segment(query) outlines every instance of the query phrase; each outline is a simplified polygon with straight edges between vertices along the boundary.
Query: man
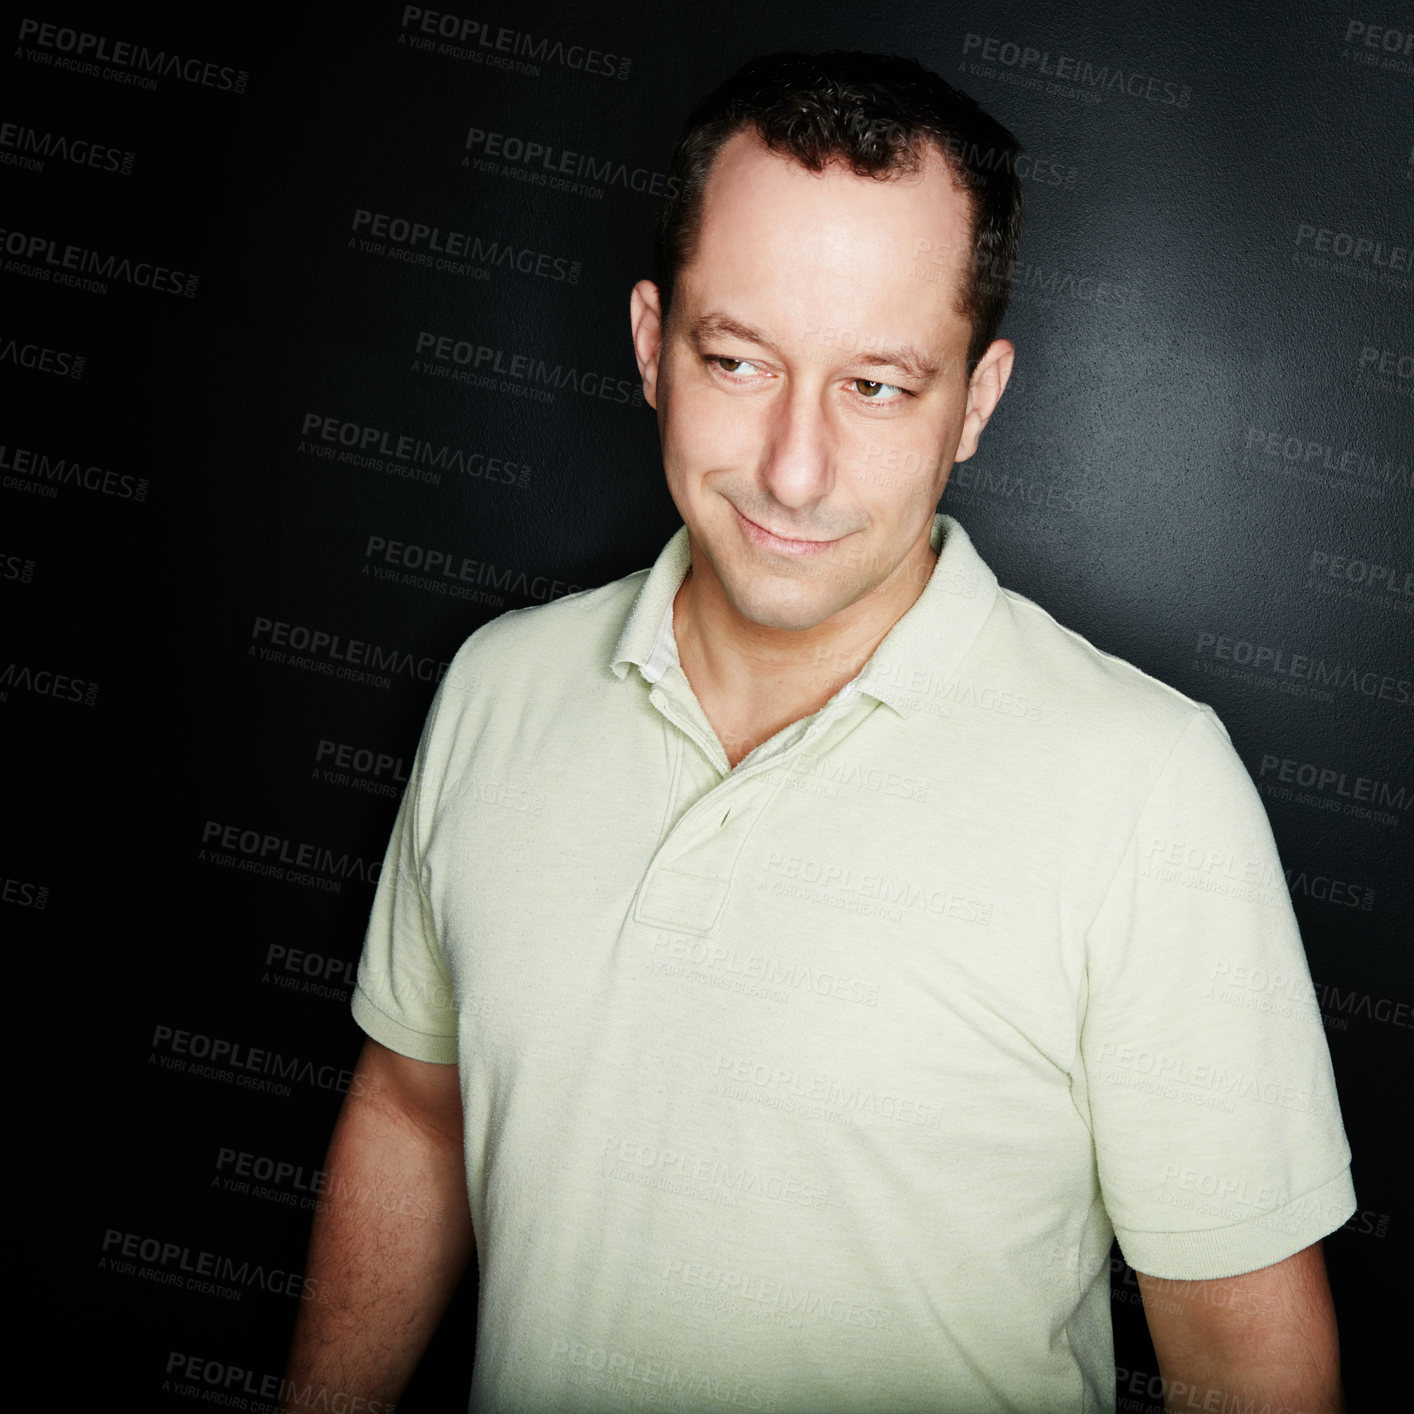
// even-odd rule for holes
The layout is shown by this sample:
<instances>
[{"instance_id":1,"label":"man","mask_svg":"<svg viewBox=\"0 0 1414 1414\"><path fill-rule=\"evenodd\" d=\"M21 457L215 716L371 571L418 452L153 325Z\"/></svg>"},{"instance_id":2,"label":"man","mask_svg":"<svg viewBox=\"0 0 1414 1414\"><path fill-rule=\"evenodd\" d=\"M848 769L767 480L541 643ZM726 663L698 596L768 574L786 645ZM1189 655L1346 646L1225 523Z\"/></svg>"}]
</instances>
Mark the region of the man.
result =
<instances>
[{"instance_id":1,"label":"man","mask_svg":"<svg viewBox=\"0 0 1414 1414\"><path fill-rule=\"evenodd\" d=\"M487 624L460 651L431 710L373 909L353 1012L370 1037L329 1153L333 1188L402 1196L398 1203L335 1203L317 1219L309 1271L332 1296L301 1313L292 1384L392 1400L408 1377L475 1243L481 1284L471 1407L484 1410L1093 1411L1115 1403L1107 1260L1113 1234L1138 1272L1171 1408L1339 1410L1336 1335L1318 1242L1354 1211L1346 1147L1319 1020L1308 1011L1233 1005L1234 968L1306 976L1265 817L1212 712L1095 649L995 582L958 524L934 513L953 463L971 455L1008 382L1014 349L997 338L1019 215L1011 136L935 76L904 60L834 54L760 59L698 106L673 161L678 187L660 222L658 279L634 287L630 321L646 398L657 411L668 485L685 524L648 573Z\"/></svg>"}]
</instances>

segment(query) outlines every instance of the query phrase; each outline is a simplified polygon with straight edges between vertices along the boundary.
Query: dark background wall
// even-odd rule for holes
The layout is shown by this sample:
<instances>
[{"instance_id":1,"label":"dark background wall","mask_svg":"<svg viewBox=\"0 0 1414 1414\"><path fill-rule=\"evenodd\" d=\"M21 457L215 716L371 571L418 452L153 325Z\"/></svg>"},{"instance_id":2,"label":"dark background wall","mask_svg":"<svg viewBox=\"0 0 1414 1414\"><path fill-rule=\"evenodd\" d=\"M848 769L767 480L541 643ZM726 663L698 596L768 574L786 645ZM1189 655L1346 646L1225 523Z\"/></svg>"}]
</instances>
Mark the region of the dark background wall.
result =
<instances>
[{"instance_id":1,"label":"dark background wall","mask_svg":"<svg viewBox=\"0 0 1414 1414\"><path fill-rule=\"evenodd\" d=\"M970 92L1022 137L1029 222L1007 334L1020 349L1016 376L975 460L959 468L945 499L1002 578L1092 640L1217 708L1266 800L1306 943L1352 1142L1360 1212L1327 1242L1353 1409L1392 1409L1408 1396L1395 1309L1407 1303L1410 973L1411 385L1414 18L1391 0L1296 4L1058 3L459 3L456 10L310 0L273 7L21 6L0 65L0 709L6 766L0 926L22 973L12 1091L33 1105L34 1204L15 1211L34 1248L42 1339L29 1358L67 1408L269 1405L300 1296L305 1243L325 1145L359 1043L346 1003L377 867L440 665L491 616L648 565L675 525L627 340L627 290L646 267L655 191L687 103L753 53L781 47L886 49L914 55ZM468 1285L404 1407L457 1408L465 1388L474 1294ZM1115 1259L1114 1286L1122 1408L1160 1408L1132 1273ZM1299 1005L1284 978L1236 982L1235 1005Z\"/></svg>"}]
</instances>

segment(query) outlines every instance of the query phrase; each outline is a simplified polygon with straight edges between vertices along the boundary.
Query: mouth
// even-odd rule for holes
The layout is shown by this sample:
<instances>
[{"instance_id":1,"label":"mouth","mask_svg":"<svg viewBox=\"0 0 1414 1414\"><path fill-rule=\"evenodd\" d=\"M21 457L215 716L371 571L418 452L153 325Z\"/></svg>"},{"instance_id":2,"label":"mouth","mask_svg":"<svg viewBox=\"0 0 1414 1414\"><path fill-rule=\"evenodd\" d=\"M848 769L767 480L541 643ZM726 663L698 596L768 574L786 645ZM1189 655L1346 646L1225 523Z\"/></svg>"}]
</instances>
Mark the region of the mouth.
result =
<instances>
[{"instance_id":1,"label":"mouth","mask_svg":"<svg viewBox=\"0 0 1414 1414\"><path fill-rule=\"evenodd\" d=\"M804 557L823 553L839 542L839 538L822 540L792 538L779 535L759 525L745 516L733 506L746 538L752 543L780 554Z\"/></svg>"}]
</instances>

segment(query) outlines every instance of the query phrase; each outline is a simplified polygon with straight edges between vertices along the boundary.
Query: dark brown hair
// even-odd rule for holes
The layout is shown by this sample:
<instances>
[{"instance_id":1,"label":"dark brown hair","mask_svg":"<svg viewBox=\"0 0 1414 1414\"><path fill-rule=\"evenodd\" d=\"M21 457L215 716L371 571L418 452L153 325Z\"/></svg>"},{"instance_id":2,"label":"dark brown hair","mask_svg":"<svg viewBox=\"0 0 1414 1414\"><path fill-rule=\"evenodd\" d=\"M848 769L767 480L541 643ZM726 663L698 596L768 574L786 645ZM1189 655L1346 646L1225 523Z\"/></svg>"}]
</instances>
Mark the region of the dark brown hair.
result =
<instances>
[{"instance_id":1,"label":"dark brown hair","mask_svg":"<svg viewBox=\"0 0 1414 1414\"><path fill-rule=\"evenodd\" d=\"M729 138L750 125L768 146L817 173L833 162L844 163L857 175L882 179L919 168L929 143L940 151L971 206L973 249L971 267L961 285L959 311L972 325L967 364L969 374L997 333L1007 305L1019 242L1021 191L1014 165L1021 146L1013 135L968 97L910 58L831 50L817 55L786 51L755 58L692 108L670 162L668 184L655 231L655 274L666 322L678 273L692 257L701 222L704 189L715 157Z\"/></svg>"}]
</instances>

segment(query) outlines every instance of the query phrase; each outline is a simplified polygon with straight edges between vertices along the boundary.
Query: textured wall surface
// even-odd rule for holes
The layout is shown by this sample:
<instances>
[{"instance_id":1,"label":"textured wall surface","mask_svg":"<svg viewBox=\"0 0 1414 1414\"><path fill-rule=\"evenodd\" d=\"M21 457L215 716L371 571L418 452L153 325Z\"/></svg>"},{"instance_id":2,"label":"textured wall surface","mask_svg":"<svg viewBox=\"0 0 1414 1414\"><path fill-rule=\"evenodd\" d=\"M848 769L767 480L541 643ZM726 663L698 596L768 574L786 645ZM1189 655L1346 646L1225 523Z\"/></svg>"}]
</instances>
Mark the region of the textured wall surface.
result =
<instances>
[{"instance_id":1,"label":"textured wall surface","mask_svg":"<svg viewBox=\"0 0 1414 1414\"><path fill-rule=\"evenodd\" d=\"M360 1039L346 1005L377 868L439 671L467 634L496 615L647 566L676 525L627 337L627 291L648 270L649 228L671 143L690 100L758 51L845 46L910 53L972 94L1021 137L1028 220L1006 334L1019 348L1016 376L974 459L959 467L944 499L1001 577L1097 644L1216 707L1266 801L1305 941L1350 1132L1361 1211L1327 1241L1353 1410L1399 1407L1410 1383L1393 1311L1408 1300L1410 1173L1397 1141L1409 1109L1414 553L1411 481L1414 16L1391 1L1251 5L1010 0L902 4L468 3L455 10L299 0L279 7L22 7L0 64L0 713L5 768L0 927L28 976L10 1006L56 1028L12 1058L34 1122L14 1215L34 1251L44 1338L31 1357L58 1406L102 1409L119 1393L150 1409L269 1406L305 1280L300 1272L324 1148ZM1161 1408L1133 1275L1116 1257L1113 1282L1121 1408ZM469 1370L474 1292L468 1282L404 1408L458 1408ZM1261 1008L1302 1004L1283 978L1244 978L1234 1001Z\"/></svg>"}]
</instances>

